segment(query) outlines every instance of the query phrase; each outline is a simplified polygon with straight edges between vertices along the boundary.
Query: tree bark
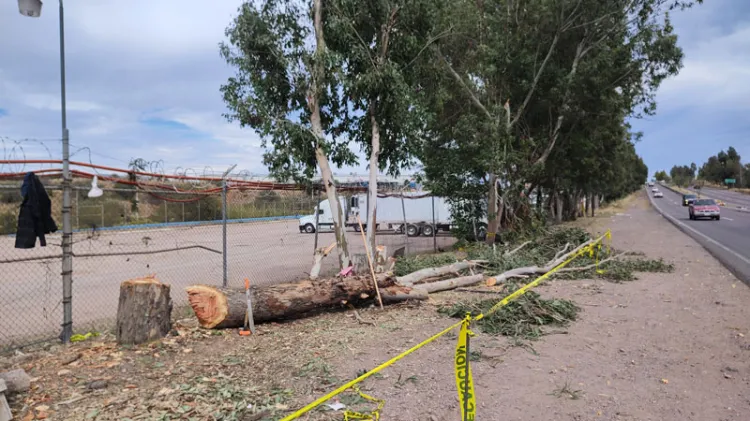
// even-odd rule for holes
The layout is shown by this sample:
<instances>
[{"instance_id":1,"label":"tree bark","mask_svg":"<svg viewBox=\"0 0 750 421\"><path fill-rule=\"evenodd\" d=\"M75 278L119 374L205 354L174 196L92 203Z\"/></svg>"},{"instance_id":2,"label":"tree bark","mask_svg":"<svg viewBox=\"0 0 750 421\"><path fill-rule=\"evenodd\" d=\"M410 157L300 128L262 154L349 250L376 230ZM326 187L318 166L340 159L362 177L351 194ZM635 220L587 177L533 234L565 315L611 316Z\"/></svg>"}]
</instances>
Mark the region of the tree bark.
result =
<instances>
[{"instance_id":1,"label":"tree bark","mask_svg":"<svg viewBox=\"0 0 750 421\"><path fill-rule=\"evenodd\" d=\"M563 212L564 210L563 205L563 201L558 191L556 190L554 191L555 213L555 219L557 223L561 223L563 220Z\"/></svg>"},{"instance_id":2,"label":"tree bark","mask_svg":"<svg viewBox=\"0 0 750 421\"><path fill-rule=\"evenodd\" d=\"M161 283L153 277L147 277L121 282L116 325L117 344L139 344L159 339L165 336L171 329L171 317L172 303L170 295L170 285Z\"/></svg>"},{"instance_id":3,"label":"tree bark","mask_svg":"<svg viewBox=\"0 0 750 421\"><path fill-rule=\"evenodd\" d=\"M251 288L253 317L255 323L277 320L299 318L326 309L336 308L345 303L355 304L375 297L376 292L371 278L367 276L353 276L355 277L325 279L316 281L308 280L295 283L287 283ZM246 307L245 290L236 290L204 285L195 285L187 288L189 302L201 326L205 328L236 328L243 326ZM378 284L384 302L392 302L407 299L426 299L426 293L399 285L391 278L379 277Z\"/></svg>"},{"instance_id":4,"label":"tree bark","mask_svg":"<svg viewBox=\"0 0 750 421\"><path fill-rule=\"evenodd\" d=\"M368 196L369 196L368 204L366 239L369 246L370 258L375 262L376 234L377 188L377 179L379 164L380 142L380 129L375 114L375 103L374 101L369 104L369 109L371 125L371 148L369 166Z\"/></svg>"},{"instance_id":5,"label":"tree bark","mask_svg":"<svg viewBox=\"0 0 750 421\"><path fill-rule=\"evenodd\" d=\"M596 210L599 206L599 196L598 194L594 194L593 196L592 194L592 211L591 213L593 218L595 215Z\"/></svg>"},{"instance_id":6,"label":"tree bark","mask_svg":"<svg viewBox=\"0 0 750 421\"><path fill-rule=\"evenodd\" d=\"M325 59L326 45L323 31L322 14L322 0L314 0L313 18L316 41L316 49L310 87L307 100L308 106L311 113L310 120L312 130L316 137L316 147L315 152L316 160L321 171L322 181L325 187L332 214L340 269L344 269L350 265L348 246L345 233L344 215L340 205L331 167L327 156L322 146L324 135L320 111L319 97L321 89L320 85L325 69Z\"/></svg>"},{"instance_id":7,"label":"tree bark","mask_svg":"<svg viewBox=\"0 0 750 421\"><path fill-rule=\"evenodd\" d=\"M591 195L589 194L585 194L584 198L585 200L584 217L589 217L591 205Z\"/></svg>"},{"instance_id":8,"label":"tree bark","mask_svg":"<svg viewBox=\"0 0 750 421\"><path fill-rule=\"evenodd\" d=\"M459 274L460 271L469 269L480 262L474 261L460 261L447 266L429 268L425 268L397 278L396 281L400 284L408 287L431 278L437 278L452 274Z\"/></svg>"},{"instance_id":9,"label":"tree bark","mask_svg":"<svg viewBox=\"0 0 750 421\"><path fill-rule=\"evenodd\" d=\"M495 243L495 238L499 225L499 219L497 215L497 203L498 199L497 184L497 176L492 172L489 177L488 205L487 210L488 223L485 244L491 245Z\"/></svg>"},{"instance_id":10,"label":"tree bark","mask_svg":"<svg viewBox=\"0 0 750 421\"><path fill-rule=\"evenodd\" d=\"M419 285L415 289L423 290L427 293L431 293L449 290L461 287L473 285L481 282L485 279L483 274L474 274L476 275L465 276L427 283Z\"/></svg>"},{"instance_id":11,"label":"tree bark","mask_svg":"<svg viewBox=\"0 0 750 421\"><path fill-rule=\"evenodd\" d=\"M322 247L315 250L314 259L314 263L311 269L309 278L314 280L318 278L322 267L322 262L325 257L329 254L336 245L335 242L328 246L324 248Z\"/></svg>"}]
</instances>

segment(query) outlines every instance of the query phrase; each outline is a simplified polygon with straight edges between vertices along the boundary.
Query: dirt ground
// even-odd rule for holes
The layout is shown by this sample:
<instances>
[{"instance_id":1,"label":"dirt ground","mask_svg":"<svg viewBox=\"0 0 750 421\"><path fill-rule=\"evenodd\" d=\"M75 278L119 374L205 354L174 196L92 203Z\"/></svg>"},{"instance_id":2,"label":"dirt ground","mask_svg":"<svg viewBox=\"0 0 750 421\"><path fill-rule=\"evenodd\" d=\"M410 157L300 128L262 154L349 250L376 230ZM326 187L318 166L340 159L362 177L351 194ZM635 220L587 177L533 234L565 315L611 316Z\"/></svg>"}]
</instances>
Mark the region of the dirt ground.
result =
<instances>
[{"instance_id":1,"label":"dirt ground","mask_svg":"<svg viewBox=\"0 0 750 421\"><path fill-rule=\"evenodd\" d=\"M646 196L637 196L594 218L577 222L595 232L612 229L614 247L660 257L675 264L675 273L643 274L635 281L617 284L601 280L553 280L537 289L542 296L573 299L583 310L576 322L529 343L478 333L472 341L475 359L472 365L477 396L478 420L673 420L750 420L750 291L698 245L649 208ZM261 325L256 337L240 337L234 332L208 332L191 327L187 320L177 326L180 335L143 347L117 348L108 335L65 348L58 346L0 360L0 370L11 366L24 367L34 378L31 392L13 399L12 406L19 419L102 420L156 420L167 419L276 420L455 322L435 311L442 304L477 298L466 292L436 293L427 303L392 306L382 312L374 308L359 310L362 318L376 325L358 324L350 310L282 324ZM380 419L398 421L444 421L460 419L452 360L456 334L448 334L361 384L362 391L386 402ZM342 420L343 414L324 407L300 418L304 420ZM375 406L348 392L338 399L347 406L362 409Z\"/></svg>"}]
</instances>

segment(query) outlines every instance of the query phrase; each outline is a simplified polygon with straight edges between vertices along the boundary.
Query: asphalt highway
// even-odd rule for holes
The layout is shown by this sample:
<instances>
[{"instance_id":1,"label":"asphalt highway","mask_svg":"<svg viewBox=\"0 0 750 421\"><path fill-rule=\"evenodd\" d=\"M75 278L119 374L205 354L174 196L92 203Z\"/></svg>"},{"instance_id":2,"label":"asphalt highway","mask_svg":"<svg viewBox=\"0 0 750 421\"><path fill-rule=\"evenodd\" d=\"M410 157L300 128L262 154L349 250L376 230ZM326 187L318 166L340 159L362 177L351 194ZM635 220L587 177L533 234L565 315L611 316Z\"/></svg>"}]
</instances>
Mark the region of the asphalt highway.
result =
<instances>
[{"instance_id":1,"label":"asphalt highway","mask_svg":"<svg viewBox=\"0 0 750 421\"><path fill-rule=\"evenodd\" d=\"M750 286L750 212L744 212L728 207L721 207L721 221L706 219L693 221L689 219L688 208L681 203L681 195L664 187L659 186L665 197L655 199L649 187L648 194L654 207L668 220L704 247L727 267L740 279ZM701 196L717 198L729 202L718 195L713 197L712 192L705 191Z\"/></svg>"},{"instance_id":2,"label":"asphalt highway","mask_svg":"<svg viewBox=\"0 0 750 421\"><path fill-rule=\"evenodd\" d=\"M726 202L727 206L738 206L750 209L750 195L734 191L722 189L707 188L703 188L695 191L698 195L721 200Z\"/></svg>"}]
</instances>

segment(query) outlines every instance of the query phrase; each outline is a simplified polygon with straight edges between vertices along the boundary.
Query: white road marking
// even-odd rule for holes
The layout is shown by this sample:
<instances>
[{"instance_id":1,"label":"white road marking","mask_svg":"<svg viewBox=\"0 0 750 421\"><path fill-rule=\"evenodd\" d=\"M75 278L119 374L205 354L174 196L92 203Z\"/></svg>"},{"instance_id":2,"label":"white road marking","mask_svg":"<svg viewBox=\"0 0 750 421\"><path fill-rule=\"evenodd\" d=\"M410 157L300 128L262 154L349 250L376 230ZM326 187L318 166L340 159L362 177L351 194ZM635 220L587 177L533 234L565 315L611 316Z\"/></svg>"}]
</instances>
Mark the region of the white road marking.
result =
<instances>
[{"instance_id":1,"label":"white road marking","mask_svg":"<svg viewBox=\"0 0 750 421\"><path fill-rule=\"evenodd\" d=\"M706 235L683 223L672 216L666 213L657 205L656 205L652 199L652 205L657 208L663 217L670 219L674 223L689 230L733 255L742 261L749 265L750 265L750 260L731 249L719 242Z\"/></svg>"},{"instance_id":2,"label":"white road marking","mask_svg":"<svg viewBox=\"0 0 750 421\"><path fill-rule=\"evenodd\" d=\"M732 221L733 221L735 220L730 218L724 217L721 219Z\"/></svg>"}]
</instances>

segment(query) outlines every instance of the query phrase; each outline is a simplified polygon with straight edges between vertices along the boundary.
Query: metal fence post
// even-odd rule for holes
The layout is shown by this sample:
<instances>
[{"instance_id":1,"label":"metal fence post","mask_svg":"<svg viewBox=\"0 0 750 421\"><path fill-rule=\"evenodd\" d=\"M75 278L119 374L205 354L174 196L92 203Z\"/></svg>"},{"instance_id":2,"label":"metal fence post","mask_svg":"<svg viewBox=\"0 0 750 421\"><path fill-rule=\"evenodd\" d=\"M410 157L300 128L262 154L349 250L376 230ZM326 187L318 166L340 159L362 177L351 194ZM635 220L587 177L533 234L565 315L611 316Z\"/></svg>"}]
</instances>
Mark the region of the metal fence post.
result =
<instances>
[{"instance_id":1,"label":"metal fence post","mask_svg":"<svg viewBox=\"0 0 750 421\"><path fill-rule=\"evenodd\" d=\"M168 207L167 202L168 201L164 200L165 218L165 223L168 223Z\"/></svg>"},{"instance_id":2,"label":"metal fence post","mask_svg":"<svg viewBox=\"0 0 750 421\"><path fill-rule=\"evenodd\" d=\"M432 203L432 217L433 239L433 252L437 253L437 243L436 239L437 227L436 223L435 206L435 197L431 195Z\"/></svg>"},{"instance_id":3,"label":"metal fence post","mask_svg":"<svg viewBox=\"0 0 750 421\"><path fill-rule=\"evenodd\" d=\"M222 256L223 272L222 283L223 287L227 287L228 282L227 251L227 183L225 178L222 181Z\"/></svg>"},{"instance_id":4,"label":"metal fence post","mask_svg":"<svg viewBox=\"0 0 750 421\"><path fill-rule=\"evenodd\" d=\"M75 207L76 219L76 228L80 229L80 220L79 216L80 210L79 203L80 199L78 190L76 190L76 198L75 202L76 208Z\"/></svg>"},{"instance_id":5,"label":"metal fence post","mask_svg":"<svg viewBox=\"0 0 750 421\"><path fill-rule=\"evenodd\" d=\"M227 182L227 178L230 173L236 166L235 164L225 171L222 177L222 222L222 262L223 270L222 283L223 287L227 287L228 283L228 274L227 251L227 189L228 191Z\"/></svg>"},{"instance_id":6,"label":"metal fence post","mask_svg":"<svg viewBox=\"0 0 750 421\"><path fill-rule=\"evenodd\" d=\"M200 199L197 203L197 220L200 221L201 221L201 204Z\"/></svg>"},{"instance_id":7,"label":"metal fence post","mask_svg":"<svg viewBox=\"0 0 750 421\"><path fill-rule=\"evenodd\" d=\"M102 204L100 205L101 211L101 223L100 228L103 227L104 227L104 221L105 215L104 204Z\"/></svg>"},{"instance_id":8,"label":"metal fence post","mask_svg":"<svg viewBox=\"0 0 750 421\"><path fill-rule=\"evenodd\" d=\"M185 222L185 204L186 203L182 202L182 222Z\"/></svg>"},{"instance_id":9,"label":"metal fence post","mask_svg":"<svg viewBox=\"0 0 750 421\"><path fill-rule=\"evenodd\" d=\"M403 219L404 223L403 224L403 231L405 238L405 255L409 255L409 238L408 234L407 221L405 209L404 193L401 190L401 200Z\"/></svg>"}]
</instances>

